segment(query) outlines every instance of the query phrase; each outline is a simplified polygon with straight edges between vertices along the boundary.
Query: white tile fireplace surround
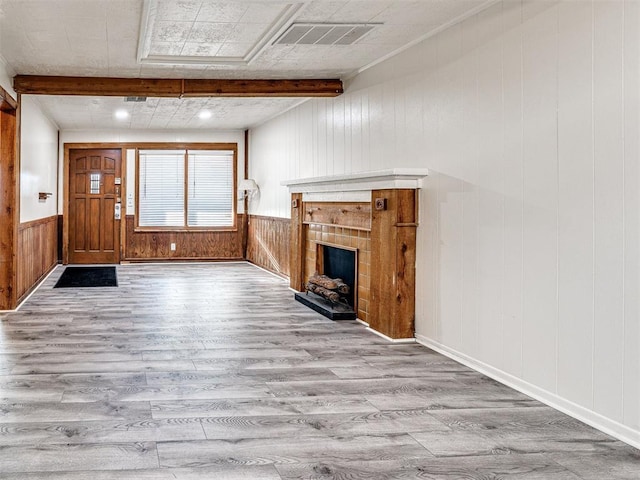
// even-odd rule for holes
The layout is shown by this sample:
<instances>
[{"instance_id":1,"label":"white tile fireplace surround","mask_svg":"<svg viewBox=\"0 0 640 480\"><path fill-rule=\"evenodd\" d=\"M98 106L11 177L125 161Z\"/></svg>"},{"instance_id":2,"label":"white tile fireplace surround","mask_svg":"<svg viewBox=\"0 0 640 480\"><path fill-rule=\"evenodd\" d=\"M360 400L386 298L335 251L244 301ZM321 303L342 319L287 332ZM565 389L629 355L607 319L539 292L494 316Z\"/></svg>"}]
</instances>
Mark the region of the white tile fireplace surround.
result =
<instances>
[{"instance_id":1,"label":"white tile fireplace surround","mask_svg":"<svg viewBox=\"0 0 640 480\"><path fill-rule=\"evenodd\" d=\"M357 251L357 273L354 306L358 318L369 325L373 331L395 341L413 340L415 313L415 255L418 212L417 191L421 186L421 181L429 172L425 169L392 169L351 174L290 180L281 183L291 191L291 251L290 286L297 291L304 291L307 279L316 271L323 271L317 247L321 243Z\"/></svg>"}]
</instances>

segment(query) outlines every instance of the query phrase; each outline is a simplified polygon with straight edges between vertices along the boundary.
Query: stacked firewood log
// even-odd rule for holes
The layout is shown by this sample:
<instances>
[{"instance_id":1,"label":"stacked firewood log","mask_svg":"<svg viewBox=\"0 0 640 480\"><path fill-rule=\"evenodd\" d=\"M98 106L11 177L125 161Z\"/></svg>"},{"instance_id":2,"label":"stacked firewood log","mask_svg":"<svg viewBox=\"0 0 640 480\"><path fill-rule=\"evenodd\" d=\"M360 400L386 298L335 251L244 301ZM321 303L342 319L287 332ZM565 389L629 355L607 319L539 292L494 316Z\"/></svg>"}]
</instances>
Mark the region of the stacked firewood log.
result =
<instances>
[{"instance_id":1,"label":"stacked firewood log","mask_svg":"<svg viewBox=\"0 0 640 480\"><path fill-rule=\"evenodd\" d=\"M311 292L316 294L335 304L340 303L347 303L345 296L349 294L349 287L342 279L338 278L333 279L325 275L321 275L316 272L309 279L306 285L307 292Z\"/></svg>"}]
</instances>

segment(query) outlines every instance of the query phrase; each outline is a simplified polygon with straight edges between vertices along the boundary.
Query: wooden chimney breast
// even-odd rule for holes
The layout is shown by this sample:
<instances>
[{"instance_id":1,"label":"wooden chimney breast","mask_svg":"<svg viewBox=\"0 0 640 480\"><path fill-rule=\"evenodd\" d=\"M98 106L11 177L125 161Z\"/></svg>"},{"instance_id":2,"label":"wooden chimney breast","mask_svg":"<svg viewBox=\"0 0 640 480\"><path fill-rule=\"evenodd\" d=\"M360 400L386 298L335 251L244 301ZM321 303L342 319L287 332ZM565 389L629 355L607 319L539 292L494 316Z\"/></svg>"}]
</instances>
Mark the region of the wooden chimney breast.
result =
<instances>
[{"instance_id":1,"label":"wooden chimney breast","mask_svg":"<svg viewBox=\"0 0 640 480\"><path fill-rule=\"evenodd\" d=\"M382 171L326 177L319 177L283 182L291 191L291 226L290 287L302 293L307 279L317 271L317 244L327 244L357 250L357 288L355 304L358 319L368 324L370 329L392 340L414 339L415 303L416 231L418 224L418 189L422 178L429 173L424 169L395 169Z\"/></svg>"}]
</instances>

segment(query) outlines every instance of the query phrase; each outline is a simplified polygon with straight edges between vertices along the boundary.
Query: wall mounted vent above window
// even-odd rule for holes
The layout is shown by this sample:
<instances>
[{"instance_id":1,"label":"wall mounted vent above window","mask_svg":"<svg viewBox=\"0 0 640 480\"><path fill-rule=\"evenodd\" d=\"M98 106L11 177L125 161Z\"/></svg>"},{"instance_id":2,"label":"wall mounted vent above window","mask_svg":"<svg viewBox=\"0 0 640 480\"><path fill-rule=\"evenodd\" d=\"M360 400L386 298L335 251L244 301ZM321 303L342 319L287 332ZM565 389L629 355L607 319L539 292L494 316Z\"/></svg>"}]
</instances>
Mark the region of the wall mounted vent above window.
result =
<instances>
[{"instance_id":1,"label":"wall mounted vent above window","mask_svg":"<svg viewBox=\"0 0 640 480\"><path fill-rule=\"evenodd\" d=\"M146 102L147 98L148 97L142 96L129 96L124 98L125 102Z\"/></svg>"},{"instance_id":2,"label":"wall mounted vent above window","mask_svg":"<svg viewBox=\"0 0 640 480\"><path fill-rule=\"evenodd\" d=\"M379 24L340 24L318 23L294 23L273 43L281 45L350 45L359 40L372 30Z\"/></svg>"}]
</instances>

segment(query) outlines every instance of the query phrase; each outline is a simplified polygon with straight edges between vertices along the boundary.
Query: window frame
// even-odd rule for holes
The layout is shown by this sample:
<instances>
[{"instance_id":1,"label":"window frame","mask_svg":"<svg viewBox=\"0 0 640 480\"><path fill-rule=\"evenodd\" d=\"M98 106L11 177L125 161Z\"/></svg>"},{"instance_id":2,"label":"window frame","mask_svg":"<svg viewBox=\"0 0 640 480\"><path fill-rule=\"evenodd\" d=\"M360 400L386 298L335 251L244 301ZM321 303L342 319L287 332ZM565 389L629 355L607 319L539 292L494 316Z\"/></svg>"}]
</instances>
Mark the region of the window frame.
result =
<instances>
[{"instance_id":1,"label":"window frame","mask_svg":"<svg viewBox=\"0 0 640 480\"><path fill-rule=\"evenodd\" d=\"M238 148L237 143L187 144L176 143L140 147L135 147L135 223L134 232L238 232L237 183L237 166ZM184 226L139 226L140 192L140 150L165 150L169 151L176 150L185 150L184 159L184 183L183 187L184 197ZM229 151L233 153L233 164L231 197L232 201L232 225L226 226L188 226L188 183L189 179L188 168L189 151L207 151L216 150Z\"/></svg>"}]
</instances>

